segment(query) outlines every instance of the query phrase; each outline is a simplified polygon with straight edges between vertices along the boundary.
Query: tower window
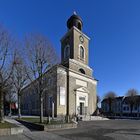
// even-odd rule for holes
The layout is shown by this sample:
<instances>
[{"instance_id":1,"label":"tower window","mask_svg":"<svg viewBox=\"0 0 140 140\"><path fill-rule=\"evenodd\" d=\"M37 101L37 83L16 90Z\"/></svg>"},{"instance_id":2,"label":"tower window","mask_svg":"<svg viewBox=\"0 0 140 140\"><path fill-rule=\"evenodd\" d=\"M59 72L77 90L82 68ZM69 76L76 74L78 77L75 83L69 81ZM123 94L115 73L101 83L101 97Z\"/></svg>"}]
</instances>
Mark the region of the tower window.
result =
<instances>
[{"instance_id":1,"label":"tower window","mask_svg":"<svg viewBox=\"0 0 140 140\"><path fill-rule=\"evenodd\" d=\"M81 25L82 24L78 23L78 29L81 30Z\"/></svg>"},{"instance_id":2,"label":"tower window","mask_svg":"<svg viewBox=\"0 0 140 140\"><path fill-rule=\"evenodd\" d=\"M70 54L70 47L71 46L67 45L66 46L64 49L64 59L65 59L69 58Z\"/></svg>"},{"instance_id":3,"label":"tower window","mask_svg":"<svg viewBox=\"0 0 140 140\"><path fill-rule=\"evenodd\" d=\"M85 73L84 69L80 68L79 71L80 72L83 74L85 74Z\"/></svg>"},{"instance_id":4,"label":"tower window","mask_svg":"<svg viewBox=\"0 0 140 140\"><path fill-rule=\"evenodd\" d=\"M49 96L48 101L48 106L50 110L52 107L53 97L51 96Z\"/></svg>"},{"instance_id":5,"label":"tower window","mask_svg":"<svg viewBox=\"0 0 140 140\"><path fill-rule=\"evenodd\" d=\"M84 59L85 55L84 49L82 45L80 47L80 58L83 59Z\"/></svg>"}]
</instances>

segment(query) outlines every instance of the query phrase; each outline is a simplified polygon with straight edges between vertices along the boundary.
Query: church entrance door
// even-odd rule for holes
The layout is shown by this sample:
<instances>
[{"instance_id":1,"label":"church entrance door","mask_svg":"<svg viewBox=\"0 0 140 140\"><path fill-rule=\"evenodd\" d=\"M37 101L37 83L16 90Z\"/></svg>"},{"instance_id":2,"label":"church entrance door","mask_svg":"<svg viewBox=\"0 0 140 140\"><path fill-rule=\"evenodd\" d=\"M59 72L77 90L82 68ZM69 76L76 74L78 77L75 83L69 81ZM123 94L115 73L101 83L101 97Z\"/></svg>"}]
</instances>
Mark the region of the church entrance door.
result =
<instances>
[{"instance_id":1,"label":"church entrance door","mask_svg":"<svg viewBox=\"0 0 140 140\"><path fill-rule=\"evenodd\" d=\"M80 115L83 115L84 113L84 103L80 102Z\"/></svg>"}]
</instances>

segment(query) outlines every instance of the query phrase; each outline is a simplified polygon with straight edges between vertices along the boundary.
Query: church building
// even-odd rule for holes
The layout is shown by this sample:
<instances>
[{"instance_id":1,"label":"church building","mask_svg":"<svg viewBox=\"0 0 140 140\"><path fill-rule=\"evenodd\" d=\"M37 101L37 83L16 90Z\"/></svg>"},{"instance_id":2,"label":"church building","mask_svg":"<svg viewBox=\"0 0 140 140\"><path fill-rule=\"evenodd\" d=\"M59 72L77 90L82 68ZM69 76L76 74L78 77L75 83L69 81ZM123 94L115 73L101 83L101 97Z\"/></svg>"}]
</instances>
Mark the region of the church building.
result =
<instances>
[{"instance_id":1,"label":"church building","mask_svg":"<svg viewBox=\"0 0 140 140\"><path fill-rule=\"evenodd\" d=\"M83 22L81 18L75 13L67 20L67 27L68 29L65 35L61 39L61 63L54 66L45 73L44 76L46 90L44 94L44 116L52 115L52 106L54 109L54 116L68 115L67 114L71 116L74 115L82 116L86 115L90 115L94 113L96 109L96 94L97 80L94 79L93 74L93 70L89 66L89 44L90 38L82 32ZM31 115L39 115L39 97L33 88L32 83L22 90L21 103L21 108L22 114Z\"/></svg>"}]
</instances>

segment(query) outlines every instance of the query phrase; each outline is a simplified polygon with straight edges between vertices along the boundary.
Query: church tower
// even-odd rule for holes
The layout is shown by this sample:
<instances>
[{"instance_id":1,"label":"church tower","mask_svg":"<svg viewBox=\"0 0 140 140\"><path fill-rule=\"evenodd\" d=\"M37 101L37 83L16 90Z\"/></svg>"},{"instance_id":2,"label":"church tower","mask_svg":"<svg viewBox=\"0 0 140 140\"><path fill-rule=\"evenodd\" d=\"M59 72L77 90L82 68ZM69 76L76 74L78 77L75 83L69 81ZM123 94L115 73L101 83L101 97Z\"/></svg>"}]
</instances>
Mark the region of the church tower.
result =
<instances>
[{"instance_id":1,"label":"church tower","mask_svg":"<svg viewBox=\"0 0 140 140\"><path fill-rule=\"evenodd\" d=\"M97 82L94 78L92 72L93 74L93 70L89 67L88 63L89 55L89 44L90 38L82 32L83 26L83 22L81 18L74 12L74 13L67 21L67 30L66 34L62 37L61 42L61 65L63 65L66 70L66 85L65 83L67 98L67 106L66 104L67 115L71 114L76 114L81 116L86 115L90 115L95 111L96 107L96 88Z\"/></svg>"},{"instance_id":2,"label":"church tower","mask_svg":"<svg viewBox=\"0 0 140 140\"><path fill-rule=\"evenodd\" d=\"M89 69L88 62L88 58L89 42L90 38L82 32L83 24L83 22L81 18L74 12L74 13L67 21L67 26L68 30L66 34L65 34L61 40L61 61L62 65L63 65L74 70L78 72L80 72L87 75L92 76L92 71L90 67Z\"/></svg>"}]
</instances>

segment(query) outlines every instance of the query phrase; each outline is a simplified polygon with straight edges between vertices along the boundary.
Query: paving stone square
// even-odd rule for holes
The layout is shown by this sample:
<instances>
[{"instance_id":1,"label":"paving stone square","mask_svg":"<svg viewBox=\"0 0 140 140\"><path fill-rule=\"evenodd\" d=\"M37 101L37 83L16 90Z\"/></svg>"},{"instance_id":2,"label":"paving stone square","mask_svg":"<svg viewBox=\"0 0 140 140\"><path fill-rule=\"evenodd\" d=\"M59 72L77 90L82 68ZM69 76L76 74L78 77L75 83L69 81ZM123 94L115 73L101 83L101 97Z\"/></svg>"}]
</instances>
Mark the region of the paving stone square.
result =
<instances>
[{"instance_id":1,"label":"paving stone square","mask_svg":"<svg viewBox=\"0 0 140 140\"><path fill-rule=\"evenodd\" d=\"M76 140L139 140L140 138L140 121L138 120L110 120L106 121L90 121L80 122L77 129L66 130L60 131L58 131L52 132L58 135L69 139Z\"/></svg>"},{"instance_id":2,"label":"paving stone square","mask_svg":"<svg viewBox=\"0 0 140 140\"><path fill-rule=\"evenodd\" d=\"M138 120L108 120L106 121L87 121L81 122L78 124L78 128L72 129L61 130L49 132L41 131L24 131L24 133L23 134L8 136L2 136L1 135L0 140L140 140L140 121Z\"/></svg>"}]
</instances>

